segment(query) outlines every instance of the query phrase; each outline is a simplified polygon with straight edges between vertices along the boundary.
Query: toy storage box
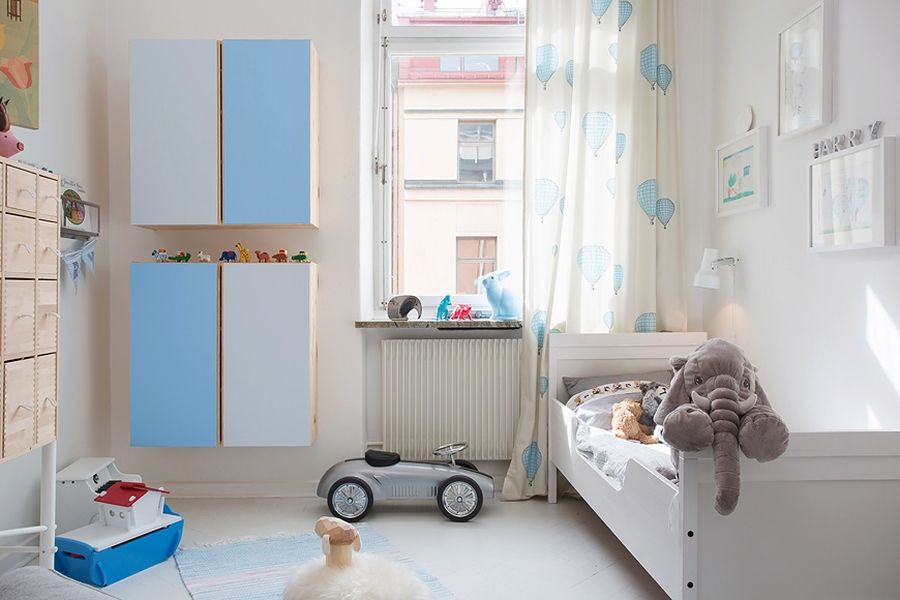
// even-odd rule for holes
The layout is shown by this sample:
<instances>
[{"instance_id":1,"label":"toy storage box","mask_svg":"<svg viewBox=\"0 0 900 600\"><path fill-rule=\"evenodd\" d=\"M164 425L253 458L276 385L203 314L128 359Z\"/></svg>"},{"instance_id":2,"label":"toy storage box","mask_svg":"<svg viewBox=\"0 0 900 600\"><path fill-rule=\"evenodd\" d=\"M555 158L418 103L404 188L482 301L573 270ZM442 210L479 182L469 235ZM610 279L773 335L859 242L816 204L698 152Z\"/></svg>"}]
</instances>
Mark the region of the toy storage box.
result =
<instances>
[{"instance_id":1,"label":"toy storage box","mask_svg":"<svg viewBox=\"0 0 900 600\"><path fill-rule=\"evenodd\" d=\"M98 520L98 511L94 499L114 481L141 482L140 475L121 473L112 457L90 457L79 459L57 473L56 481L57 499L57 523L58 533L63 534Z\"/></svg>"}]
</instances>

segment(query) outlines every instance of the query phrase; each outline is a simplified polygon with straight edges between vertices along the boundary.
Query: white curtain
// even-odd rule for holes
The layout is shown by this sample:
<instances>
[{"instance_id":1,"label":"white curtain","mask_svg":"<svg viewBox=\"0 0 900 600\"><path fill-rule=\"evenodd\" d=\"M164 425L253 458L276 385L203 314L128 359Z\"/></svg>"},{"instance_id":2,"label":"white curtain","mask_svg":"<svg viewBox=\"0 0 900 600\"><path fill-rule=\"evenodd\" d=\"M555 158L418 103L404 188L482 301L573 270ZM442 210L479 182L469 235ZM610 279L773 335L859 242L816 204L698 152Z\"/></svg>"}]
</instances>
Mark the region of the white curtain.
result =
<instances>
[{"instance_id":1,"label":"white curtain","mask_svg":"<svg viewBox=\"0 0 900 600\"><path fill-rule=\"evenodd\" d=\"M529 71L526 87L524 262L525 266L523 395L513 459L502 490L506 500L547 494L547 403L552 392L547 376L547 346L552 332L647 332L685 329L684 296L680 217L684 214L678 192L675 93L679 79L674 61L674 0L532 0L528 5L527 44Z\"/></svg>"}]
</instances>

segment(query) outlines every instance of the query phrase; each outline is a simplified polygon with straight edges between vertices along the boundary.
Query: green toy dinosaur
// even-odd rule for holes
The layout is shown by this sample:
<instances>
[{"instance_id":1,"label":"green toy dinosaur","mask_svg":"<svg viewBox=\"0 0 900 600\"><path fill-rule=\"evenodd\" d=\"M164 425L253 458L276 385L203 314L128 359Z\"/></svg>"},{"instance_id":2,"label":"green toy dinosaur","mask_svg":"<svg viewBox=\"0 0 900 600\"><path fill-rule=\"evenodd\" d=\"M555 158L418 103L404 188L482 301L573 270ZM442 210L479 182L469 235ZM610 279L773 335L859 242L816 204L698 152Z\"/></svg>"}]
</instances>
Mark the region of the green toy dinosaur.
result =
<instances>
[{"instance_id":1,"label":"green toy dinosaur","mask_svg":"<svg viewBox=\"0 0 900 600\"><path fill-rule=\"evenodd\" d=\"M295 255L291 256L291 261L294 262L305 263L310 261L306 252L301 250Z\"/></svg>"},{"instance_id":2,"label":"green toy dinosaur","mask_svg":"<svg viewBox=\"0 0 900 600\"><path fill-rule=\"evenodd\" d=\"M190 261L191 255L190 253L180 252L176 255L168 257L168 260L173 261L177 263L186 263Z\"/></svg>"}]
</instances>

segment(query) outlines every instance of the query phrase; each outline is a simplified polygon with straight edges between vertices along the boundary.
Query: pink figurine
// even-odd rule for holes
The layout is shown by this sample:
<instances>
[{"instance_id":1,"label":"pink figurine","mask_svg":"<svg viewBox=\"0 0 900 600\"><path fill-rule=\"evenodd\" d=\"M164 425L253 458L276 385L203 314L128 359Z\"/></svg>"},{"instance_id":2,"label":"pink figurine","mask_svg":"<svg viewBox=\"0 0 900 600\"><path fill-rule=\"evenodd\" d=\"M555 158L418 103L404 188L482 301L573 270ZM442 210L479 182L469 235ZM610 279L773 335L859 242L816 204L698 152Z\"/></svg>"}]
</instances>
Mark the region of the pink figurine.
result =
<instances>
[{"instance_id":1,"label":"pink figurine","mask_svg":"<svg viewBox=\"0 0 900 600\"><path fill-rule=\"evenodd\" d=\"M472 313L472 306L468 304L458 304L453 311L450 317L451 320L472 320L471 311Z\"/></svg>"},{"instance_id":2,"label":"pink figurine","mask_svg":"<svg viewBox=\"0 0 900 600\"><path fill-rule=\"evenodd\" d=\"M8 158L24 150L24 145L11 131L11 124L9 119L7 106L9 102L9 99L4 100L0 97L0 156Z\"/></svg>"}]
</instances>

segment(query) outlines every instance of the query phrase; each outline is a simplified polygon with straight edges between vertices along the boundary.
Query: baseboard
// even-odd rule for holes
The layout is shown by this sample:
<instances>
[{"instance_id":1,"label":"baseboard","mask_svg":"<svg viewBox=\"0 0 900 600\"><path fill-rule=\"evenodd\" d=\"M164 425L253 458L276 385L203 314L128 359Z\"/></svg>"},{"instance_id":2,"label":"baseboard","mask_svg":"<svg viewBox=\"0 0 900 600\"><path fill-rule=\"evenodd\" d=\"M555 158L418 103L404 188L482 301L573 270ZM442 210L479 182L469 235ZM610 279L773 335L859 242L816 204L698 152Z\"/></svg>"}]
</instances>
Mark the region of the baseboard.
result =
<instances>
[{"instance_id":1,"label":"baseboard","mask_svg":"<svg viewBox=\"0 0 900 600\"><path fill-rule=\"evenodd\" d=\"M299 498L316 496L317 480L307 481L278 481L256 482L167 482L163 484L166 489L171 491L171 497L176 498Z\"/></svg>"}]
</instances>

